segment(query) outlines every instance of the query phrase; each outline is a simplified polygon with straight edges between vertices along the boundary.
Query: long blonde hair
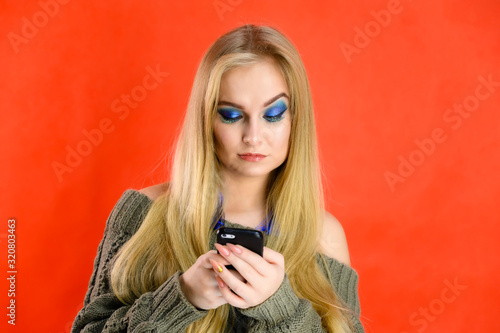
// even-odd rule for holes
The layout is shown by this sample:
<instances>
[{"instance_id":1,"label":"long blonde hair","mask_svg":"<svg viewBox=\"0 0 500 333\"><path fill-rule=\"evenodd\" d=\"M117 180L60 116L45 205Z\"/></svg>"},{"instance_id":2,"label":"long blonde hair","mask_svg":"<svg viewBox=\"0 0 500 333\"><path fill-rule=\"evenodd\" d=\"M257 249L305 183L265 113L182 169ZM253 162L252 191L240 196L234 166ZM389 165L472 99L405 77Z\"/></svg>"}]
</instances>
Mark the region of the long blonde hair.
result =
<instances>
[{"instance_id":1,"label":"long blonde hair","mask_svg":"<svg viewBox=\"0 0 500 333\"><path fill-rule=\"evenodd\" d=\"M112 269L111 280L113 291L122 302L130 305L142 294L156 289L177 271L184 272L194 264L198 257L210 250L209 245L212 222L218 209L218 191L221 186L220 165L215 153L213 127L221 77L228 69L253 63L264 57L273 57L288 85L290 95L291 127L289 153L286 162L273 172L269 185L266 206L273 215L273 229L266 246L281 253L285 259L285 271L298 297L308 299L321 317L323 326L333 332L348 332L350 328L349 311L334 291L316 262L316 255L323 218L323 195L316 143L316 135L311 95L306 72L298 52L286 37L276 30L265 26L245 25L229 32L217 39L204 56L196 74L183 126L177 142L168 191L154 202L140 228L120 250ZM231 307L227 304L209 311L206 316L188 327L188 332L224 332Z\"/></svg>"}]
</instances>

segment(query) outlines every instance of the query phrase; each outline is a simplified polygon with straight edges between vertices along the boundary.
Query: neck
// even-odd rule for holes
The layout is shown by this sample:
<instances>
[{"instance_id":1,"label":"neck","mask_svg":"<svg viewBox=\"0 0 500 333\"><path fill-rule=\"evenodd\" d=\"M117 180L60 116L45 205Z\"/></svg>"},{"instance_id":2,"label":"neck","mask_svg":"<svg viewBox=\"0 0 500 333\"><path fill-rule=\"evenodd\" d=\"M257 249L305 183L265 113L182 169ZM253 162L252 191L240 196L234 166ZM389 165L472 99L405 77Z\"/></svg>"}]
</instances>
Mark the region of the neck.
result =
<instances>
[{"instance_id":1,"label":"neck","mask_svg":"<svg viewBox=\"0 0 500 333\"><path fill-rule=\"evenodd\" d=\"M262 222L266 215L266 190L268 177L238 178L223 176L223 183L221 191L223 196L223 207L225 218L229 221L251 227L256 227Z\"/></svg>"}]
</instances>

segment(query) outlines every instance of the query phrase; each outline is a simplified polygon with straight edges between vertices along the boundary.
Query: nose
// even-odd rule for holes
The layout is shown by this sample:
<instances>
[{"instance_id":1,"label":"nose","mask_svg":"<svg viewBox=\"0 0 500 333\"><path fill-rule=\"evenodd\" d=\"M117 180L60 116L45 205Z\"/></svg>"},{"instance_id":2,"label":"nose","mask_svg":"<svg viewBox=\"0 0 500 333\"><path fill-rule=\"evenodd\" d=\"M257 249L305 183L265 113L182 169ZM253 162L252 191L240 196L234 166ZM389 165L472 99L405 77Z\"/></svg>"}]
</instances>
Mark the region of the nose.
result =
<instances>
[{"instance_id":1,"label":"nose","mask_svg":"<svg viewBox=\"0 0 500 333\"><path fill-rule=\"evenodd\" d=\"M249 119L244 129L243 136L243 142L249 145L255 146L261 143L262 137L262 131L261 124L259 124L259 119Z\"/></svg>"}]
</instances>

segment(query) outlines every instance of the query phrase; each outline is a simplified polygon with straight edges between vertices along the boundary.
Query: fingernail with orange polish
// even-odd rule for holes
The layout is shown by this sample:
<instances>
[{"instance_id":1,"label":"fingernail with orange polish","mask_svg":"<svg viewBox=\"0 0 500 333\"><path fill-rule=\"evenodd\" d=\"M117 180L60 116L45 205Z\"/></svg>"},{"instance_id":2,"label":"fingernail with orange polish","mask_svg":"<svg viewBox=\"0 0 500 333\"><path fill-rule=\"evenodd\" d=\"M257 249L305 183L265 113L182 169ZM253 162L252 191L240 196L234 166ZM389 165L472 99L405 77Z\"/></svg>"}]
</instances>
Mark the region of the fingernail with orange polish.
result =
<instances>
[{"instance_id":1,"label":"fingernail with orange polish","mask_svg":"<svg viewBox=\"0 0 500 333\"><path fill-rule=\"evenodd\" d=\"M233 252L239 254L243 253L242 252L242 250L238 247L232 244L227 244L228 248Z\"/></svg>"},{"instance_id":2,"label":"fingernail with orange polish","mask_svg":"<svg viewBox=\"0 0 500 333\"><path fill-rule=\"evenodd\" d=\"M230 254L229 250L223 246L219 244L216 244L216 247L221 254L226 256Z\"/></svg>"},{"instance_id":3,"label":"fingernail with orange polish","mask_svg":"<svg viewBox=\"0 0 500 333\"><path fill-rule=\"evenodd\" d=\"M210 259L210 263L211 263L214 269L215 270L219 272L219 273L223 271L223 269L221 265L215 261Z\"/></svg>"}]
</instances>

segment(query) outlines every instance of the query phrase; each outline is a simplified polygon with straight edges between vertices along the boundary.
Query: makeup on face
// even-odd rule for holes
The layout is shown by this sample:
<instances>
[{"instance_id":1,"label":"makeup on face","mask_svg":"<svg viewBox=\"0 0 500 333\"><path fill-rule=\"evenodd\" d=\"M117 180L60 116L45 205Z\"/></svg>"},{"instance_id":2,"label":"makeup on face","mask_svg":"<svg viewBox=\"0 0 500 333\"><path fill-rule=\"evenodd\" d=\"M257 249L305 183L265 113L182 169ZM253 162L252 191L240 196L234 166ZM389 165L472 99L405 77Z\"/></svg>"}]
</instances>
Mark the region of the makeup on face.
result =
<instances>
[{"instance_id":1,"label":"makeup on face","mask_svg":"<svg viewBox=\"0 0 500 333\"><path fill-rule=\"evenodd\" d=\"M257 162L262 160L268 156L256 153L245 153L243 154L238 154L239 157L244 160L250 162Z\"/></svg>"},{"instance_id":2,"label":"makeup on face","mask_svg":"<svg viewBox=\"0 0 500 333\"><path fill-rule=\"evenodd\" d=\"M272 122L280 121L283 117L284 112L289 108L283 100L279 100L266 110L266 113L264 114L264 118L269 121Z\"/></svg>"},{"instance_id":3,"label":"makeup on face","mask_svg":"<svg viewBox=\"0 0 500 333\"><path fill-rule=\"evenodd\" d=\"M278 100L265 110L263 117L265 119L269 122L277 122L283 119L283 115L288 108L287 104L282 100ZM243 118L243 112L237 108L232 106L225 106L218 108L218 112L221 117L221 122L230 124L238 121Z\"/></svg>"},{"instance_id":4,"label":"makeup on face","mask_svg":"<svg viewBox=\"0 0 500 333\"><path fill-rule=\"evenodd\" d=\"M242 113L236 109L231 107L222 107L224 108L219 108L217 111L221 117L221 121L224 123L233 123L237 121L242 118L243 118Z\"/></svg>"}]
</instances>

